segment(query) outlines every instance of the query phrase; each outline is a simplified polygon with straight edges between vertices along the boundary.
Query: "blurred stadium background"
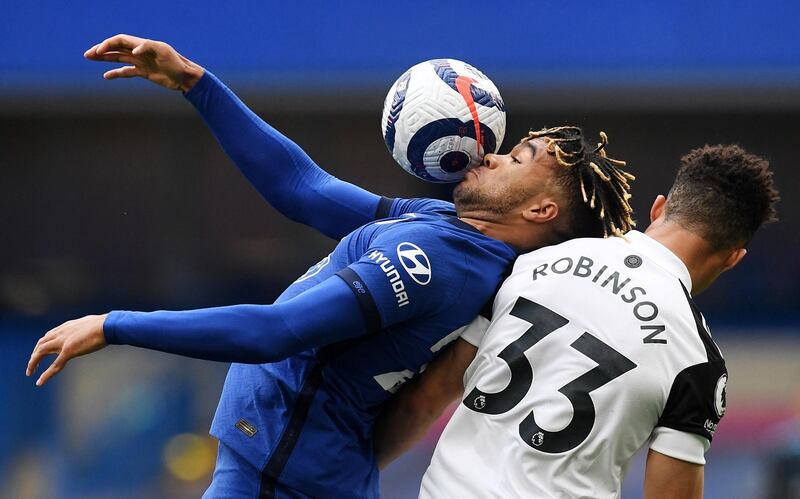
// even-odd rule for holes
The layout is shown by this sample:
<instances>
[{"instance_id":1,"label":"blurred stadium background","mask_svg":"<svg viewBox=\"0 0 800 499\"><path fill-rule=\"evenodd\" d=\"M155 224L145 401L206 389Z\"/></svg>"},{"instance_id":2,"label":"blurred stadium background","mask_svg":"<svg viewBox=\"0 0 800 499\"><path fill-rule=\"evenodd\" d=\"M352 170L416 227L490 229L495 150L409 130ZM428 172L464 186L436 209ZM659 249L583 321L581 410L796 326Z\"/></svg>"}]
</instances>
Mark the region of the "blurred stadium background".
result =
<instances>
[{"instance_id":1,"label":"blurred stadium background","mask_svg":"<svg viewBox=\"0 0 800 499\"><path fill-rule=\"evenodd\" d=\"M558 2L368 2L143 1L135 2L14 2L4 6L0 26L0 374L0 498L178 498L199 496L208 483L216 445L206 434L227 367L119 346L73 362L63 375L41 390L22 374L35 340L50 327L76 316L114 309L192 308L244 302L267 303L335 243L281 217L244 181L182 96L139 81L102 81L103 66L82 60L83 50L118 31L164 40L223 79L260 114L306 149L321 165L338 176L385 195L449 197L449 189L419 182L393 164L378 130L384 92L403 70L421 60L444 56L467 60L487 73L502 91L509 109L506 148L531 127L578 122L590 133L608 132L612 156L627 159L638 177L633 200L641 227L646 227L650 201L669 186L681 154L704 143L736 142L771 159L783 197L780 222L759 233L742 265L698 299L729 362L728 412L708 457L706 495L711 498L800 498L800 235L797 152L800 129L800 3L788 1ZM385 498L414 498L435 441L436 432L383 475ZM641 497L642 462L633 463L623 497Z\"/></svg>"}]
</instances>

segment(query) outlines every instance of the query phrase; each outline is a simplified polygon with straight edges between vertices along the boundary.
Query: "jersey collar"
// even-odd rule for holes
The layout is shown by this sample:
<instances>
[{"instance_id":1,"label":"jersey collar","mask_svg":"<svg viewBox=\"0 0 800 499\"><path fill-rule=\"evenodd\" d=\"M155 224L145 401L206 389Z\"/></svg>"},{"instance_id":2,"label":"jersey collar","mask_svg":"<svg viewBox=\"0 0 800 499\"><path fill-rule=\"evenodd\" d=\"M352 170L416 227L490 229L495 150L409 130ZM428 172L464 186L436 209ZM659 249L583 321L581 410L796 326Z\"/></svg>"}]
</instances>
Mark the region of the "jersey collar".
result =
<instances>
[{"instance_id":1,"label":"jersey collar","mask_svg":"<svg viewBox=\"0 0 800 499\"><path fill-rule=\"evenodd\" d=\"M449 223L465 230L466 230L482 234L482 232L478 229L472 225L462 220L456 216L450 215L448 214L446 219Z\"/></svg>"},{"instance_id":2,"label":"jersey collar","mask_svg":"<svg viewBox=\"0 0 800 499\"><path fill-rule=\"evenodd\" d=\"M625 233L624 238L634 245L636 249L644 253L658 265L677 277L682 283L686 289L691 290L692 284L690 274L685 264L668 248L652 238L641 232L634 230Z\"/></svg>"}]
</instances>

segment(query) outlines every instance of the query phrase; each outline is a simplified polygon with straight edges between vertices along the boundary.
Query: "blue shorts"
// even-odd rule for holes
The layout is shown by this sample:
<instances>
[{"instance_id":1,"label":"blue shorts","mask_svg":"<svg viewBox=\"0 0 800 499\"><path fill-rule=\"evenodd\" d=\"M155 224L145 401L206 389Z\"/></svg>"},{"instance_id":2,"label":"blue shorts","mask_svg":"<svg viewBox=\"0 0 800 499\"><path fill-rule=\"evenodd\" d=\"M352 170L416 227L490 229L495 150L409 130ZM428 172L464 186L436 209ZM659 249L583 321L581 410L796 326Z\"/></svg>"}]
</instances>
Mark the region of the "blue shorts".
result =
<instances>
[{"instance_id":1,"label":"blue shorts","mask_svg":"<svg viewBox=\"0 0 800 499\"><path fill-rule=\"evenodd\" d=\"M211 484L202 497L204 499L260 499L261 472L232 449L219 441L216 465ZM275 490L275 495L265 496L277 499L309 499L306 495L296 492L278 484Z\"/></svg>"}]
</instances>

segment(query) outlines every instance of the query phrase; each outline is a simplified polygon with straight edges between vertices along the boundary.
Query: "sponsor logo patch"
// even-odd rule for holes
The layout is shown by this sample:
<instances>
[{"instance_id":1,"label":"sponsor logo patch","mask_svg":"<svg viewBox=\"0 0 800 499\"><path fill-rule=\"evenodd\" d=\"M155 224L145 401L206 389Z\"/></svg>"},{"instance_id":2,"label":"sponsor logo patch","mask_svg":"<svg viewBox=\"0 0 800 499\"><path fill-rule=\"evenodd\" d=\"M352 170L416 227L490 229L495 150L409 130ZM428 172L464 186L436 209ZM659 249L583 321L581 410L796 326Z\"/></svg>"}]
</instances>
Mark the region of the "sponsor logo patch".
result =
<instances>
[{"instance_id":1,"label":"sponsor logo patch","mask_svg":"<svg viewBox=\"0 0 800 499\"><path fill-rule=\"evenodd\" d=\"M432 272L430 261L424 251L415 244L408 242L402 242L397 247L396 251L401 264L411 278L419 285L426 285L431 282Z\"/></svg>"},{"instance_id":2,"label":"sponsor logo patch","mask_svg":"<svg viewBox=\"0 0 800 499\"><path fill-rule=\"evenodd\" d=\"M368 258L376 262L384 273L388 279L396 298L398 307L402 307L408 305L410 302L408 295L405 289L405 285L398 271L392 263L382 252L375 250L368 255Z\"/></svg>"},{"instance_id":3,"label":"sponsor logo patch","mask_svg":"<svg viewBox=\"0 0 800 499\"><path fill-rule=\"evenodd\" d=\"M723 374L719 379L716 385L715 392L715 409L718 417L722 418L726 411L726 389L728 377L727 374Z\"/></svg>"}]
</instances>

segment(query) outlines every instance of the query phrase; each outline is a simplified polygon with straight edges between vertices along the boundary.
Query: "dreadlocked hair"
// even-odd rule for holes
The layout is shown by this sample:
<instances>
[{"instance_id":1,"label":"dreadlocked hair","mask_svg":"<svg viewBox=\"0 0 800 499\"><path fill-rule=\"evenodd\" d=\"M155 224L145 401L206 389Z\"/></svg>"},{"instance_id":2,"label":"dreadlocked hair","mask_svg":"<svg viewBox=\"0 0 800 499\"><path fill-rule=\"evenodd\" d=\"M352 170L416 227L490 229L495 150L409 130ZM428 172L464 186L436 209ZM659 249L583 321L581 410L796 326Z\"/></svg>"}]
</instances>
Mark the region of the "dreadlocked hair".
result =
<instances>
[{"instance_id":1,"label":"dreadlocked hair","mask_svg":"<svg viewBox=\"0 0 800 499\"><path fill-rule=\"evenodd\" d=\"M600 131L600 141L594 148L585 141L581 129L575 126L563 126L528 132L521 142L539 138L545 141L548 153L554 156L561 171L556 174L557 181L563 189L571 209L571 229L573 237L607 237L611 235L619 236L632 229L635 225L629 200L631 198L629 182L635 180L634 176L623 170L625 162L608 157L605 149L608 143L608 138L605 132Z\"/></svg>"}]
</instances>

